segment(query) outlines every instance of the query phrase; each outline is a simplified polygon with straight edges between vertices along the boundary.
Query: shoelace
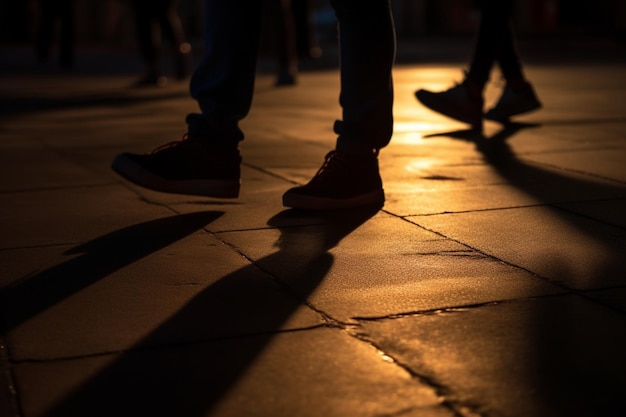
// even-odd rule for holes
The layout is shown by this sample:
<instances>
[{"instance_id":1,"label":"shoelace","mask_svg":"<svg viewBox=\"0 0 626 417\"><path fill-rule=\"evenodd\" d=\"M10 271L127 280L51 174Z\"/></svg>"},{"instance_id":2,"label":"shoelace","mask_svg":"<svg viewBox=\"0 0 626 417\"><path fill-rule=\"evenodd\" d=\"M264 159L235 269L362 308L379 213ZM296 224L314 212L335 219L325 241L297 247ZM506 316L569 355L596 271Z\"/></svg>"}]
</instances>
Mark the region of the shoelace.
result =
<instances>
[{"instance_id":1,"label":"shoelace","mask_svg":"<svg viewBox=\"0 0 626 417\"><path fill-rule=\"evenodd\" d=\"M346 157L335 150L332 150L326 154L324 163L322 165L318 170L313 179L324 178L327 176L332 174L341 168L341 165L349 161ZM379 150L374 148L372 151L372 155L374 158L377 157Z\"/></svg>"},{"instance_id":2,"label":"shoelace","mask_svg":"<svg viewBox=\"0 0 626 417\"><path fill-rule=\"evenodd\" d=\"M150 154L155 154L165 150L176 148L189 139L188 133L185 133L180 140L172 141L159 146L151 151Z\"/></svg>"},{"instance_id":3,"label":"shoelace","mask_svg":"<svg viewBox=\"0 0 626 417\"><path fill-rule=\"evenodd\" d=\"M324 177L334 172L338 169L341 158L335 149L326 154L324 163L322 165L318 170L314 177L315 179L319 178Z\"/></svg>"}]
</instances>

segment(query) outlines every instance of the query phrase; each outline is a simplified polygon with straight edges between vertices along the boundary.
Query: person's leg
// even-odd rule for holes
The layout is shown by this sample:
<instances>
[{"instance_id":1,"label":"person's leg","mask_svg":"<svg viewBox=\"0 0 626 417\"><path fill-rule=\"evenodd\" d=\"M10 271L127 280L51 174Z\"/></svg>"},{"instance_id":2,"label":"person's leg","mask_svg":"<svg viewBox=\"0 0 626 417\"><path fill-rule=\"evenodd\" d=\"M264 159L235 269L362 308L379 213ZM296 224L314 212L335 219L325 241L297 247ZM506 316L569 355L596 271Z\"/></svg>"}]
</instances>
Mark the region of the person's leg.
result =
<instances>
[{"instance_id":1,"label":"person's leg","mask_svg":"<svg viewBox=\"0 0 626 417\"><path fill-rule=\"evenodd\" d=\"M337 150L349 152L369 152L373 149L381 149L389 143L393 129L393 88L391 72L395 57L395 33L389 0L332 0L339 26L341 86L340 101L343 111L343 120L337 124L339 137L337 144Z\"/></svg>"},{"instance_id":2,"label":"person's leg","mask_svg":"<svg viewBox=\"0 0 626 417\"><path fill-rule=\"evenodd\" d=\"M332 0L332 4L335 10L339 25L341 70L341 86L340 101L343 111L343 120L335 122L335 131L338 135L336 149L328 154L325 162L318 172L306 185L290 189L283 195L283 204L287 207L324 210L379 205L384 204L384 193L378 167L378 151L389 143L393 129L393 90L391 70L395 56L395 34L389 0Z\"/></svg>"},{"instance_id":3,"label":"person's leg","mask_svg":"<svg viewBox=\"0 0 626 417\"><path fill-rule=\"evenodd\" d=\"M36 37L36 46L37 58L40 63L43 64L47 62L49 58L50 50L54 36L54 22L55 18L54 7L54 2L50 0L39 0L39 19Z\"/></svg>"},{"instance_id":4,"label":"person's leg","mask_svg":"<svg viewBox=\"0 0 626 417\"><path fill-rule=\"evenodd\" d=\"M61 26L59 56L60 65L65 68L71 68L74 63L75 24L74 17L74 0L61 0L59 2Z\"/></svg>"},{"instance_id":5,"label":"person's leg","mask_svg":"<svg viewBox=\"0 0 626 417\"><path fill-rule=\"evenodd\" d=\"M480 11L480 23L476 37L474 50L469 69L467 74L466 79L474 87L478 89L481 93L490 76L491 71L496 60L504 56L509 59L514 59L516 55L511 48L512 39L510 29L510 23L513 5L513 0L480 0L478 3ZM508 62L512 70L514 70L515 61Z\"/></svg>"},{"instance_id":6,"label":"person's leg","mask_svg":"<svg viewBox=\"0 0 626 417\"><path fill-rule=\"evenodd\" d=\"M144 63L145 70L143 76L134 84L137 86L146 86L164 84L167 79L161 79L159 67L160 61L159 46L156 41L157 37L155 31L155 17L153 0L133 0L131 5L135 24L136 37L141 57Z\"/></svg>"},{"instance_id":7,"label":"person's leg","mask_svg":"<svg viewBox=\"0 0 626 417\"><path fill-rule=\"evenodd\" d=\"M292 0L271 0L266 2L266 8L271 26L270 31L273 35L275 52L277 61L276 82L277 86L293 85L297 83L298 65L296 42L295 23L293 13L291 6Z\"/></svg>"},{"instance_id":8,"label":"person's leg","mask_svg":"<svg viewBox=\"0 0 626 417\"><path fill-rule=\"evenodd\" d=\"M297 56L302 59L319 58L322 53L317 37L313 20L313 6L310 0L289 0L290 2L294 18Z\"/></svg>"},{"instance_id":9,"label":"person's leg","mask_svg":"<svg viewBox=\"0 0 626 417\"><path fill-rule=\"evenodd\" d=\"M490 76L491 71L501 46L502 33L507 27L508 18L507 9L510 5L509 0L477 0L480 13L480 22L475 38L475 42L469 67L462 82L446 90L437 92L421 89L415 93L417 99L428 108L451 118L470 124L476 129L482 129L483 108L484 104L483 95L484 88Z\"/></svg>"},{"instance_id":10,"label":"person's leg","mask_svg":"<svg viewBox=\"0 0 626 417\"><path fill-rule=\"evenodd\" d=\"M179 0L154 0L158 20L163 38L167 38L172 43L172 49L176 67L176 78L182 79L188 76L190 69L190 46L186 41L183 25L178 13Z\"/></svg>"},{"instance_id":11,"label":"person's leg","mask_svg":"<svg viewBox=\"0 0 626 417\"><path fill-rule=\"evenodd\" d=\"M200 112L187 115L188 132L182 140L165 145L148 154L142 155L126 153L117 156L112 166L115 171L127 179L141 186L163 192L226 198L238 197L240 178L240 156L237 144L245 137L237 124L247 115L250 108L253 94L260 30L262 1L254 0L205 0L205 41L203 58L193 73L190 83L190 93L199 105Z\"/></svg>"},{"instance_id":12,"label":"person's leg","mask_svg":"<svg viewBox=\"0 0 626 417\"><path fill-rule=\"evenodd\" d=\"M495 58L500 68L503 77L506 83L502 94L494 106L486 112L485 118L493 120L506 121L512 116L538 109L541 105L532 86L525 77L515 41L512 24L513 0L483 0L483 17L489 21L498 21L499 34Z\"/></svg>"},{"instance_id":13,"label":"person's leg","mask_svg":"<svg viewBox=\"0 0 626 417\"><path fill-rule=\"evenodd\" d=\"M200 112L188 116L190 135L209 137L212 130L224 132L221 136L230 141L243 140L243 133L239 129L238 124L248 113L251 105L253 94L261 24L262 2L257 0L205 0L205 10L204 55L192 75L190 85L191 96L198 102Z\"/></svg>"}]
</instances>

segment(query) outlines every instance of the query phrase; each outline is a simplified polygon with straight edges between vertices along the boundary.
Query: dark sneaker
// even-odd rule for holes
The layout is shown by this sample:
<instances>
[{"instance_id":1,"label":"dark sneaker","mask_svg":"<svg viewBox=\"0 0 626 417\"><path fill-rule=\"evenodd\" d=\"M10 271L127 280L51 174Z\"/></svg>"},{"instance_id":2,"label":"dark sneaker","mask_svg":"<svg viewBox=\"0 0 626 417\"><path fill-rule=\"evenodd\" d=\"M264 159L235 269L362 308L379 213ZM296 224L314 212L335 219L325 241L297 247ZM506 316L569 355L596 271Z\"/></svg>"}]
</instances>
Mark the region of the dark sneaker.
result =
<instances>
[{"instance_id":1,"label":"dark sneaker","mask_svg":"<svg viewBox=\"0 0 626 417\"><path fill-rule=\"evenodd\" d=\"M377 155L356 156L336 151L331 151L326 155L324 163L308 184L289 189L283 196L283 205L287 207L309 210L330 210L371 206L377 205L382 207L385 199L378 164Z\"/></svg>"},{"instance_id":2,"label":"dark sneaker","mask_svg":"<svg viewBox=\"0 0 626 417\"><path fill-rule=\"evenodd\" d=\"M454 119L471 125L477 127L482 125L483 100L481 96L472 97L466 84L462 82L447 90L439 92L433 92L422 89L418 90L415 94L417 99L425 106L432 110Z\"/></svg>"},{"instance_id":3,"label":"dark sneaker","mask_svg":"<svg viewBox=\"0 0 626 417\"><path fill-rule=\"evenodd\" d=\"M112 169L127 180L146 188L162 192L213 197L224 198L235 198L239 196L240 182L240 167L241 157L236 146L215 145L201 140L188 138L186 134L182 140L166 144L147 154L122 153L115 158L112 164Z\"/></svg>"},{"instance_id":4,"label":"dark sneaker","mask_svg":"<svg viewBox=\"0 0 626 417\"><path fill-rule=\"evenodd\" d=\"M484 115L486 119L497 121L505 121L513 116L529 112L538 109L542 106L530 84L526 84L524 88L514 90L507 84L501 96L495 106Z\"/></svg>"}]
</instances>

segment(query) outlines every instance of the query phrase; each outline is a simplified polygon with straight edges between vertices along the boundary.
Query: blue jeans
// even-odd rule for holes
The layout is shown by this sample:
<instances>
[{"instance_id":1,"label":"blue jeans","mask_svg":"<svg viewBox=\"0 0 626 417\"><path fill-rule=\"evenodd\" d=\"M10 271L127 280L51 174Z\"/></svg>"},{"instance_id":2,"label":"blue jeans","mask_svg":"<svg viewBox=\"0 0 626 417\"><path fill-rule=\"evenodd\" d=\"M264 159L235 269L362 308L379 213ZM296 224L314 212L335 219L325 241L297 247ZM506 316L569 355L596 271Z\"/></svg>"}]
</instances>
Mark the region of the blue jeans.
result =
<instances>
[{"instance_id":1,"label":"blue jeans","mask_svg":"<svg viewBox=\"0 0 626 417\"><path fill-rule=\"evenodd\" d=\"M342 107L342 120L334 126L338 136L336 149L356 152L382 148L390 142L393 128L393 88L391 72L395 56L395 33L389 0L331 0L338 21L339 29L341 89L339 100ZM237 124L248 114L252 102L261 24L262 0L205 0L205 19L204 56L192 76L190 86L191 95L199 103L200 113L190 114L187 118L190 136L195 137L234 142L243 141L244 135Z\"/></svg>"}]
</instances>

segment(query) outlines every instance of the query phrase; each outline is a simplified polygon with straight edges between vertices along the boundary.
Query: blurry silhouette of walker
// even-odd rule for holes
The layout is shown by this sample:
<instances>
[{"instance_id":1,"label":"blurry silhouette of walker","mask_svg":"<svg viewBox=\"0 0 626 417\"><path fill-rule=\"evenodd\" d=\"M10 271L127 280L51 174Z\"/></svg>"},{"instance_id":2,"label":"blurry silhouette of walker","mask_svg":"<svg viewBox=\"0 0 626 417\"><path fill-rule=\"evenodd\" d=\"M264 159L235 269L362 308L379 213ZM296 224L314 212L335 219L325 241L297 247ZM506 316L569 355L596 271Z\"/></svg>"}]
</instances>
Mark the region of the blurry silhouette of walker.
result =
<instances>
[{"instance_id":1,"label":"blurry silhouette of walker","mask_svg":"<svg viewBox=\"0 0 626 417\"><path fill-rule=\"evenodd\" d=\"M161 54L160 54L162 38L166 38L171 42L175 63L175 77L180 80L185 79L191 73L191 46L186 40L181 20L178 13L179 0L132 0L131 5L135 20L137 39L139 47L145 66L145 73L135 84L135 86L161 86L167 84L167 79L162 73L160 67Z\"/></svg>"}]
</instances>

